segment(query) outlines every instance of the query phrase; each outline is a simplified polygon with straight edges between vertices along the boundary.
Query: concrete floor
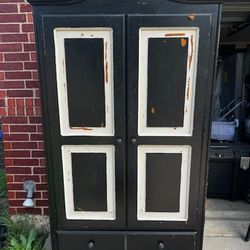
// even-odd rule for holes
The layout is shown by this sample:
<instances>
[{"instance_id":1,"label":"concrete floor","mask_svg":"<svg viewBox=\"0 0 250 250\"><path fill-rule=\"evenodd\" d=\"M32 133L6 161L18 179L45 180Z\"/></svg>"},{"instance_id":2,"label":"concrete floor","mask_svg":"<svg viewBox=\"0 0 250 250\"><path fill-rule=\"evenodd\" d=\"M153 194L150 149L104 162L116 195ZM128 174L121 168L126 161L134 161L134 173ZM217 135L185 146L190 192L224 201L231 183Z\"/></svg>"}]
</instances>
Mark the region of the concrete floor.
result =
<instances>
[{"instance_id":1,"label":"concrete floor","mask_svg":"<svg viewBox=\"0 0 250 250\"><path fill-rule=\"evenodd\" d=\"M204 240L203 250L250 250L250 242L244 242L243 239L239 238L225 237L205 237Z\"/></svg>"},{"instance_id":2,"label":"concrete floor","mask_svg":"<svg viewBox=\"0 0 250 250\"><path fill-rule=\"evenodd\" d=\"M207 199L206 204L206 219L233 219L231 218L238 220L250 220L250 204L249 204L244 201L233 201L218 199Z\"/></svg>"},{"instance_id":3,"label":"concrete floor","mask_svg":"<svg viewBox=\"0 0 250 250\"><path fill-rule=\"evenodd\" d=\"M250 205L242 201L237 201L233 202L225 200L209 199L208 198L206 206L206 219L204 233L204 239L203 250L250 250L250 242L245 242L244 239L248 226L250 222Z\"/></svg>"}]
</instances>

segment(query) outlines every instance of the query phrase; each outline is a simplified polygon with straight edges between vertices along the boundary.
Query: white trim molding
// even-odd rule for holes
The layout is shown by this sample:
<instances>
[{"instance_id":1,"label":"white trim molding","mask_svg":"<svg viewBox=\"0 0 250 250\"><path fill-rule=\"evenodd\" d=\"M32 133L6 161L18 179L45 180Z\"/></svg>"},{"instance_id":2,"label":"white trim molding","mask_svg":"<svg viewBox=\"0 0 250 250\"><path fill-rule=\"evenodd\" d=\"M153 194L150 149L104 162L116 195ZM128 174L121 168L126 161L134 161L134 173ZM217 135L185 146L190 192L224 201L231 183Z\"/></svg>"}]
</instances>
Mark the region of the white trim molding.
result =
<instances>
[{"instance_id":1,"label":"white trim molding","mask_svg":"<svg viewBox=\"0 0 250 250\"><path fill-rule=\"evenodd\" d=\"M64 145L61 147L62 155L63 171L65 208L66 218L70 220L116 220L116 203L115 180L115 147L112 145ZM106 153L106 159L107 197L107 211L76 211L74 208L73 186L72 165L72 153ZM84 192L88 192L88 190L83 190L83 196Z\"/></svg>"},{"instance_id":2,"label":"white trim molding","mask_svg":"<svg viewBox=\"0 0 250 250\"><path fill-rule=\"evenodd\" d=\"M104 28L100 27L98 28L58 28L54 29L55 54L56 66L57 87L58 95L59 114L61 135L66 136L110 136L114 135L114 99L113 66L113 32L112 28ZM104 80L105 84L104 88L105 94L105 127L71 127L69 120L69 112L68 103L66 66L65 49L64 40L69 38L74 39L80 38L83 39L92 39L99 38L103 39L103 44L104 52L103 56L104 64Z\"/></svg>"},{"instance_id":3,"label":"white trim molding","mask_svg":"<svg viewBox=\"0 0 250 250\"><path fill-rule=\"evenodd\" d=\"M194 111L195 101L196 78L199 37L199 28L195 27L187 27L183 28L175 27L144 27L139 29L139 64L138 87L138 134L141 136L192 136L193 130ZM187 63L186 80L185 97L183 125L182 127L147 127L147 103L148 95L147 97L148 89L148 44L149 38L166 38L170 39L175 38L188 38L188 51L186 59Z\"/></svg>"},{"instance_id":4,"label":"white trim molding","mask_svg":"<svg viewBox=\"0 0 250 250\"><path fill-rule=\"evenodd\" d=\"M137 164L138 168L137 177L137 219L140 221L188 221L189 194L190 179L191 159L191 154L192 148L188 145L139 145L138 148L138 160ZM181 169L180 193L179 204L179 212L150 212L146 211L146 174L146 153L175 153L182 154Z\"/></svg>"}]
</instances>

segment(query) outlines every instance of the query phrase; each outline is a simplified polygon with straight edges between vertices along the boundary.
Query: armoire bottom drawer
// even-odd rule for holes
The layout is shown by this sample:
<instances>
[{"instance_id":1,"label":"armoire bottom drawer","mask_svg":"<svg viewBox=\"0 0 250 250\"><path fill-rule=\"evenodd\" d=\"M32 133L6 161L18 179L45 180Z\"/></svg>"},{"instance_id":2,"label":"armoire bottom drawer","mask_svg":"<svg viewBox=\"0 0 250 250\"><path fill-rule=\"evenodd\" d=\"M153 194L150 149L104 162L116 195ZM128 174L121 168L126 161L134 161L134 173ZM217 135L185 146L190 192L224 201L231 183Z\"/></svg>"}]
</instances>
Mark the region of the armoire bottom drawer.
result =
<instances>
[{"instance_id":1,"label":"armoire bottom drawer","mask_svg":"<svg viewBox=\"0 0 250 250\"><path fill-rule=\"evenodd\" d=\"M124 250L124 235L98 234L93 234L71 233L67 234L65 233L63 234L58 234L58 249L61 250L91 250L89 249L98 250Z\"/></svg>"},{"instance_id":2,"label":"armoire bottom drawer","mask_svg":"<svg viewBox=\"0 0 250 250\"><path fill-rule=\"evenodd\" d=\"M91 250L89 249L97 250L195 250L196 233L188 232L110 232L106 233L98 232L64 232L58 232L58 250Z\"/></svg>"},{"instance_id":3,"label":"armoire bottom drawer","mask_svg":"<svg viewBox=\"0 0 250 250\"><path fill-rule=\"evenodd\" d=\"M175 233L149 234L132 234L128 235L127 240L127 250L194 250L195 248L195 243L196 237L195 233L191 233L187 232L188 233L181 232L183 233Z\"/></svg>"}]
</instances>

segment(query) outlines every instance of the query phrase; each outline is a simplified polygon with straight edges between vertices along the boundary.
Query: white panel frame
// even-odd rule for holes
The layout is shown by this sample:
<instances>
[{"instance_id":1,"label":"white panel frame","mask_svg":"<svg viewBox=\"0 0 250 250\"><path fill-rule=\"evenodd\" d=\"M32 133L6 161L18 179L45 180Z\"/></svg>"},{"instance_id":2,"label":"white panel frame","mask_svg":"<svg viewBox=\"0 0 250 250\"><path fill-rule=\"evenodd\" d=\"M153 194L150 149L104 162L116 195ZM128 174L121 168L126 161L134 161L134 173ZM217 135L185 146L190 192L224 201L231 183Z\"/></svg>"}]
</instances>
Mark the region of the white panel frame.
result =
<instances>
[{"instance_id":1,"label":"white panel frame","mask_svg":"<svg viewBox=\"0 0 250 250\"><path fill-rule=\"evenodd\" d=\"M137 164L138 168L137 177L137 217L138 221L188 221L189 194L190 181L191 159L191 154L192 148L188 145L139 145L138 148L138 160ZM178 153L182 154L181 171L180 196L179 205L180 203L179 209L180 208L179 212L150 212L146 211L146 153Z\"/></svg>"},{"instance_id":2,"label":"white panel frame","mask_svg":"<svg viewBox=\"0 0 250 250\"><path fill-rule=\"evenodd\" d=\"M113 28L101 28L55 28L54 31L55 53L58 99L59 109L60 127L61 135L66 136L114 136L114 99L113 66ZM65 57L65 52L64 39L68 38L75 38L90 39L99 38L103 39L104 53L103 57L104 63L104 80L105 88L104 86L105 96L105 127L70 127L69 116L68 100L67 89L67 81Z\"/></svg>"},{"instance_id":3,"label":"white panel frame","mask_svg":"<svg viewBox=\"0 0 250 250\"><path fill-rule=\"evenodd\" d=\"M116 220L116 203L115 180L115 147L112 145L63 145L61 148L62 154L64 189L65 208L66 218L69 220ZM73 185L72 164L72 160L71 153L106 153L106 167L107 189L107 211L75 211L74 208ZM84 196L84 190L83 193Z\"/></svg>"},{"instance_id":4,"label":"white panel frame","mask_svg":"<svg viewBox=\"0 0 250 250\"><path fill-rule=\"evenodd\" d=\"M199 39L199 27L187 27L183 28L173 27L144 27L139 29L139 64L138 87L138 134L142 136L192 136L193 130L194 111L197 68L198 49ZM147 103L148 81L148 42L149 38L188 38L188 51L187 62L186 85L185 95L184 114L184 122L183 127L147 127Z\"/></svg>"}]
</instances>

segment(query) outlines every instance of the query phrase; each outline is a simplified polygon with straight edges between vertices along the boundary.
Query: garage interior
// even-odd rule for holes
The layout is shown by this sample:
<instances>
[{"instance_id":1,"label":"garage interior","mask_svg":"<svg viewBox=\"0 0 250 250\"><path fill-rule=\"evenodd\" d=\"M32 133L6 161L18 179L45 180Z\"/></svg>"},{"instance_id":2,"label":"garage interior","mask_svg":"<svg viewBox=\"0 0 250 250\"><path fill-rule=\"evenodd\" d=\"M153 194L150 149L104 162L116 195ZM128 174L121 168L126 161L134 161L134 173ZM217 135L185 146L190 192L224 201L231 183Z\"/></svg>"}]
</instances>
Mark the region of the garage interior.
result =
<instances>
[{"instance_id":1,"label":"garage interior","mask_svg":"<svg viewBox=\"0 0 250 250\"><path fill-rule=\"evenodd\" d=\"M209 154L209 165L207 193L204 249L241 249L249 249L249 242L244 242L244 238L250 221L250 172L249 167L250 145L250 2L225 2L223 6L221 25L221 29L216 79L214 87L211 138Z\"/></svg>"}]
</instances>

